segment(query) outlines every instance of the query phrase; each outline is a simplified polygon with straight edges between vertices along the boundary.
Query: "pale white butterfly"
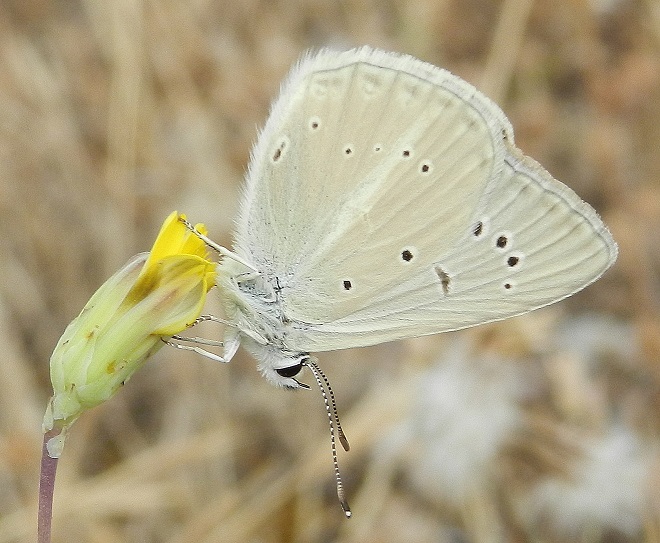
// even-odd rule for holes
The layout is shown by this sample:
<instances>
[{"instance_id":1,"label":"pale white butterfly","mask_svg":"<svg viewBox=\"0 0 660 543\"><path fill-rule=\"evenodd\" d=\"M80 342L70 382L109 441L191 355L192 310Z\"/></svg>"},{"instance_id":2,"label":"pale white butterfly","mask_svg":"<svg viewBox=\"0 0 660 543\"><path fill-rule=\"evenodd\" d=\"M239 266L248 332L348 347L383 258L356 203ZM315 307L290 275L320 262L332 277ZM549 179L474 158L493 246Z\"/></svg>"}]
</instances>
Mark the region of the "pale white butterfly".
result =
<instances>
[{"instance_id":1,"label":"pale white butterfly","mask_svg":"<svg viewBox=\"0 0 660 543\"><path fill-rule=\"evenodd\" d=\"M364 47L344 52L326 50L304 57L289 75L252 152L237 225L233 252L216 247L224 256L218 267L218 285L227 321L223 361L230 360L242 342L255 357L261 372L274 384L295 389L301 385L295 378L304 365L312 369L319 385L324 378L308 353L349 348L464 328L525 313L563 299L598 279L615 261L618 247L594 210L514 145L512 127L500 108L466 82L448 72L411 57Z\"/></svg>"}]
</instances>

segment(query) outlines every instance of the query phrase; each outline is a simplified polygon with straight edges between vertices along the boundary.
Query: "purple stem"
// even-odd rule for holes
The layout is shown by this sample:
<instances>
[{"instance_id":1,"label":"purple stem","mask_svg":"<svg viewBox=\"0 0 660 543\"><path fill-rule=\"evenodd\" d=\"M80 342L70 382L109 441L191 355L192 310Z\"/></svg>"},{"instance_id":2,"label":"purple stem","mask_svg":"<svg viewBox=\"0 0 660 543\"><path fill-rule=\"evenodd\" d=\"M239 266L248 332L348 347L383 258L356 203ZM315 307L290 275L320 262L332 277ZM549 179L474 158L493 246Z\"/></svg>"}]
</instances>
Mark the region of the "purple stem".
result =
<instances>
[{"instance_id":1,"label":"purple stem","mask_svg":"<svg viewBox=\"0 0 660 543\"><path fill-rule=\"evenodd\" d=\"M48 440L60 433L61 429L54 429L45 433L42 448L41 471L40 475L39 492L38 529L37 543L51 543L51 538L52 508L55 481L58 459L49 457L46 445Z\"/></svg>"}]
</instances>

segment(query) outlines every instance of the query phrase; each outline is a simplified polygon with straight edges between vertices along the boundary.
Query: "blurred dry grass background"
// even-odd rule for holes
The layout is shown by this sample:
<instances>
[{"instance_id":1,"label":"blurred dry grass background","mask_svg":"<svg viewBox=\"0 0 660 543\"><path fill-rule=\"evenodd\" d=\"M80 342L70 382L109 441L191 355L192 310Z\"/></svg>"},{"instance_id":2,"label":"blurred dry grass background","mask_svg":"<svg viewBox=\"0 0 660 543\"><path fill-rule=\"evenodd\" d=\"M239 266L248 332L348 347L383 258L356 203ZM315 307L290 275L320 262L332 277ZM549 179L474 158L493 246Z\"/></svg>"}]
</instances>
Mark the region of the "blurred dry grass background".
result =
<instances>
[{"instance_id":1,"label":"blurred dry grass background","mask_svg":"<svg viewBox=\"0 0 660 543\"><path fill-rule=\"evenodd\" d=\"M352 351L321 354L320 360L333 385L352 451L339 457L354 518L346 522L335 499L325 414L318 392L289 393L269 387L243 352L227 366L164 348L114 399L84 415L74 427L60 463L55 496L54 542L330 542L660 541L660 366L660 4L655 0L188 0L4 0L0 5L0 343L0 543L34 541L41 419L50 391L47 360L61 332L103 280L135 253L149 248L163 218L175 208L208 225L213 239L227 245L250 146L287 69L307 47L371 45L411 54L456 72L495 98L512 120L518 144L598 209L621 246L619 262L601 281L564 303L518 319L465 332Z\"/></svg>"}]
</instances>

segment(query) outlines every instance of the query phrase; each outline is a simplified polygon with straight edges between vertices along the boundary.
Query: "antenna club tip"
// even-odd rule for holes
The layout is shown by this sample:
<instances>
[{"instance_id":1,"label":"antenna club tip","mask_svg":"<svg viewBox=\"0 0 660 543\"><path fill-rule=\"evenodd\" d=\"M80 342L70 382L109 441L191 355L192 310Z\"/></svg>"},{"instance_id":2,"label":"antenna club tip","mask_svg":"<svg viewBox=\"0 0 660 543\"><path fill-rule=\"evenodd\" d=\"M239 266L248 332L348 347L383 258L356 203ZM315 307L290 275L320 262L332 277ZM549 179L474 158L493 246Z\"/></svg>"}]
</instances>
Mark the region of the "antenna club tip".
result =
<instances>
[{"instance_id":1,"label":"antenna club tip","mask_svg":"<svg viewBox=\"0 0 660 543\"><path fill-rule=\"evenodd\" d=\"M341 503L341 506L347 519L352 517L352 513L348 504L344 499Z\"/></svg>"},{"instance_id":2,"label":"antenna club tip","mask_svg":"<svg viewBox=\"0 0 660 543\"><path fill-rule=\"evenodd\" d=\"M338 435L339 439L340 442L344 450L347 452L350 450L350 445L348 441L343 432L344 431L340 431Z\"/></svg>"}]
</instances>

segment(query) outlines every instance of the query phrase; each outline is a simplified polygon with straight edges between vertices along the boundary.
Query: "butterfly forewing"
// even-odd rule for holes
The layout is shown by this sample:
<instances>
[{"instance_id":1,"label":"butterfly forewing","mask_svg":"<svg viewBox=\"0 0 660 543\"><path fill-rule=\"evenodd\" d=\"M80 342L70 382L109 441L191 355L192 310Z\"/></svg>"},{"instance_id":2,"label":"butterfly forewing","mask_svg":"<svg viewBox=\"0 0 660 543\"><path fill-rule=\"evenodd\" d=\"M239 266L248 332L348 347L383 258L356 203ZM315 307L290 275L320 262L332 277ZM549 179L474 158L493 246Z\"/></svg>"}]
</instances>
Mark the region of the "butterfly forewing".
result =
<instances>
[{"instance_id":1,"label":"butterfly forewing","mask_svg":"<svg viewBox=\"0 0 660 543\"><path fill-rule=\"evenodd\" d=\"M383 290L399 284L414 270L430 265L454 244L471 222L474 210L489 181L502 166L502 158L493 142L493 123L477 108L465 108L465 91L449 73L436 69L433 83L415 74L370 64L380 59L375 56L359 63L348 57L348 65L328 68L316 59L298 79L296 88L285 90L287 108L280 108L279 123L270 119L255 157L256 189L248 212L248 252L269 263L280 284L283 307L291 318L320 323L338 319L368 303Z\"/></svg>"}]
</instances>

